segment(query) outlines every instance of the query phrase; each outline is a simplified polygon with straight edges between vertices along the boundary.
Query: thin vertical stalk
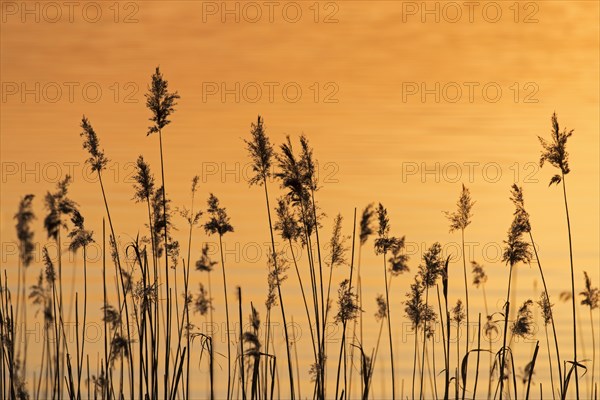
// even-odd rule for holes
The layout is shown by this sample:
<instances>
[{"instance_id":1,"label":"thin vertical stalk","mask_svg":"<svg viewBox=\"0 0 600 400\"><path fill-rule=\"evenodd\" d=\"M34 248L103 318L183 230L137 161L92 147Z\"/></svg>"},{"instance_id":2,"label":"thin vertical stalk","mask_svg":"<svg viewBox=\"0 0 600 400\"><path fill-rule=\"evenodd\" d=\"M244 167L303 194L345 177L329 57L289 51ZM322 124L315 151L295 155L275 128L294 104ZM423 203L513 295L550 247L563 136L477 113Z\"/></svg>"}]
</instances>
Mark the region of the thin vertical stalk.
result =
<instances>
[{"instance_id":1,"label":"thin vertical stalk","mask_svg":"<svg viewBox=\"0 0 600 400\"><path fill-rule=\"evenodd\" d=\"M326 321L324 316L326 315L326 306L324 296L324 292L322 268L321 253L319 234L318 217L316 211L316 206L313 187L310 190L311 195L312 209L313 216L315 223L314 227L316 240L317 253L319 269L319 280L321 300L321 312L322 332L320 349L321 349L320 365L319 372L320 370L321 391L322 397L325 397L326 392L325 387L326 356L325 351L325 341Z\"/></svg>"},{"instance_id":2,"label":"thin vertical stalk","mask_svg":"<svg viewBox=\"0 0 600 400\"><path fill-rule=\"evenodd\" d=\"M81 353L80 357L78 361L78 379L77 400L81 400L81 389L80 391L81 378L83 367L83 361L85 346L86 316L87 318L87 250L85 244L83 247L84 280L84 296L83 317L82 338L81 349Z\"/></svg>"},{"instance_id":3,"label":"thin vertical stalk","mask_svg":"<svg viewBox=\"0 0 600 400\"><path fill-rule=\"evenodd\" d=\"M361 260L361 252L362 246L359 242L358 250L357 263L357 297L358 301L359 309L362 310L362 282L360 270ZM354 320L352 332L352 337L356 338L356 330L357 324L359 327L359 342L361 346L363 342L362 327L362 313L359 313L358 318ZM352 345L350 353L350 365L351 365L349 377L349 384L347 396L349 398L351 398L352 392L352 377L354 369L352 367L354 364L354 351L356 346ZM364 389L364 379L362 379L363 374L362 365L361 361L360 371L361 393L363 393Z\"/></svg>"},{"instance_id":4,"label":"thin vertical stalk","mask_svg":"<svg viewBox=\"0 0 600 400\"><path fill-rule=\"evenodd\" d=\"M443 343L442 347L444 354L444 369L447 376L447 361L448 357L446 345L446 332L445 334L443 315L441 303L441 299L439 291L439 284L436 284L436 288L438 304L440 318L440 322L442 335L442 343ZM444 398L446 399L447 391L445 390L444 394ZM434 364L435 362L435 350L434 353ZM445 386L446 388L446 381Z\"/></svg>"},{"instance_id":5,"label":"thin vertical stalk","mask_svg":"<svg viewBox=\"0 0 600 400\"><path fill-rule=\"evenodd\" d=\"M241 287L239 286L237 287L239 319L240 327L239 337L240 353L239 357L240 361L240 366L241 386L242 396L243 400L246 400L245 374L244 359L243 334L242 304L242 294Z\"/></svg>"},{"instance_id":6,"label":"thin vertical stalk","mask_svg":"<svg viewBox=\"0 0 600 400\"><path fill-rule=\"evenodd\" d=\"M295 398L294 383L292 359L290 348L289 334L286 320L285 309L281 289L281 284L279 275L279 271L277 271L277 254L276 254L272 222L267 185L267 181L266 177L263 177L263 181L265 192L265 197L268 215L269 229L272 247L272 254L274 266L276 270L277 286L277 290L281 309L285 340L286 340L286 348L288 364L288 370L290 389L290 397L292 400Z\"/></svg>"},{"instance_id":7,"label":"thin vertical stalk","mask_svg":"<svg viewBox=\"0 0 600 400\"><path fill-rule=\"evenodd\" d=\"M562 397L563 387L562 370L561 363L561 359L555 325L554 318L552 310L550 314L550 319L553 332L554 343L557 356L557 363L560 385L560 392ZM529 235L536 260L540 274L543 285L546 298L550 301L550 299L543 271L537 250L532 234L531 229L529 231ZM552 383L552 392L554 396L554 386ZM550 363L550 367L552 370L552 366Z\"/></svg>"},{"instance_id":8,"label":"thin vertical stalk","mask_svg":"<svg viewBox=\"0 0 600 400\"><path fill-rule=\"evenodd\" d=\"M550 345L548 332L547 325L544 325L545 331L546 342L548 351L548 357L550 376L552 392L553 399L555 399L554 387L554 380L552 368L552 358L550 350Z\"/></svg>"},{"instance_id":9,"label":"thin vertical stalk","mask_svg":"<svg viewBox=\"0 0 600 400\"><path fill-rule=\"evenodd\" d=\"M479 373L480 358L481 348L481 313L479 313L478 318L478 328L477 349L476 370L475 380L473 392L473 398L476 398L477 388Z\"/></svg>"},{"instance_id":10,"label":"thin vertical stalk","mask_svg":"<svg viewBox=\"0 0 600 400\"><path fill-rule=\"evenodd\" d=\"M170 341L171 323L170 306L170 295L168 258L169 260L168 251L168 234L167 213L166 190L165 183L164 164L162 140L162 130L158 129L159 137L160 158L161 166L161 177L163 206L163 212L165 217L164 232L165 259L166 291L166 335L165 366L164 389L164 399L168 398L170 394L168 383L169 381Z\"/></svg>"},{"instance_id":11,"label":"thin vertical stalk","mask_svg":"<svg viewBox=\"0 0 600 400\"><path fill-rule=\"evenodd\" d=\"M536 344L536 345L531 363L531 365L528 376L527 387L525 399L527 400L529 399L530 387L537 356L539 349L539 339Z\"/></svg>"},{"instance_id":12,"label":"thin vertical stalk","mask_svg":"<svg viewBox=\"0 0 600 400\"><path fill-rule=\"evenodd\" d=\"M105 220L103 217L102 230L102 250L103 254L102 259L103 292L103 313L107 304L106 275L106 239L105 224ZM105 387L103 387L103 398L105 397L110 399L110 394L108 391L109 384L108 365L109 360L108 357L108 331L107 322L106 318L103 318L104 324L104 355L106 375L106 379ZM104 393L105 389L107 393Z\"/></svg>"},{"instance_id":13,"label":"thin vertical stalk","mask_svg":"<svg viewBox=\"0 0 600 400\"><path fill-rule=\"evenodd\" d=\"M513 269L513 265L511 263L509 271L509 277L505 309L504 331L503 334L503 345L501 350L502 354L501 361L499 376L500 376L500 392L499 396L500 400L502 400L503 396L504 382L504 373L506 362L506 353L507 351L506 346L508 326L509 315L510 305L510 295Z\"/></svg>"},{"instance_id":14,"label":"thin vertical stalk","mask_svg":"<svg viewBox=\"0 0 600 400\"><path fill-rule=\"evenodd\" d=\"M61 317L63 313L63 296L62 273L62 261L61 244L61 240L60 227L57 236L57 245L58 267L59 296L58 301L58 312ZM61 341L62 337L56 337L57 345L57 374L58 394L59 398L62 398L63 388L63 381L59 378L64 372L64 358L62 353L60 353ZM62 328L60 324L58 328ZM58 360L58 359L60 359L60 365Z\"/></svg>"},{"instance_id":15,"label":"thin vertical stalk","mask_svg":"<svg viewBox=\"0 0 600 400\"><path fill-rule=\"evenodd\" d=\"M130 396L134 398L134 382L133 359L131 348L131 338L129 325L129 315L127 301L127 292L123 278L123 275L120 260L119 251L117 245L117 240L113 225L111 216L103 184L101 172L98 169L97 173L101 187L103 198L111 232L115 247L114 249L115 257L117 262L116 269L118 266L118 274L123 291L127 330L127 342L129 361Z\"/></svg>"},{"instance_id":16,"label":"thin vertical stalk","mask_svg":"<svg viewBox=\"0 0 600 400\"><path fill-rule=\"evenodd\" d=\"M338 361L336 383L336 392L335 398L338 399L338 394L340 375L342 356L344 363L344 388L343 395L348 396L347 368L346 363L346 333L347 321L344 319L342 322L342 337L340 347L339 357ZM354 260L355 239L356 233L356 207L354 210L353 227L351 260L349 278L348 290L352 289L353 270Z\"/></svg>"},{"instance_id":17,"label":"thin vertical stalk","mask_svg":"<svg viewBox=\"0 0 600 400\"><path fill-rule=\"evenodd\" d=\"M420 399L423 399L424 374L425 366L426 353L427 333L427 322L425 319L423 329L423 335L422 358L421 363L420 386ZM426 295L425 296L425 307L428 308L428 297L429 287L426 287L425 290Z\"/></svg>"},{"instance_id":18,"label":"thin vertical stalk","mask_svg":"<svg viewBox=\"0 0 600 400\"><path fill-rule=\"evenodd\" d=\"M465 249L464 228L462 228L461 231L462 256L463 262L465 293L466 317L466 327L465 350L465 354L468 354L469 350L469 332L470 328L469 307L469 303L468 288L467 277L466 258ZM465 398L466 387L467 383L466 380L467 374L465 374L464 381L462 384L462 400L466 399ZM468 357L467 359L465 369L469 368L468 367ZM456 356L459 357L459 355Z\"/></svg>"},{"instance_id":19,"label":"thin vertical stalk","mask_svg":"<svg viewBox=\"0 0 600 400\"><path fill-rule=\"evenodd\" d=\"M225 268L223 251L222 244L222 236L223 235L219 234L219 243L221 263L222 269L223 285L225 301L226 317L226 329L227 353L228 372L227 389L227 399L230 399L231 393L231 345L229 337L229 328L230 330L229 317L228 304L227 289Z\"/></svg>"},{"instance_id":20,"label":"thin vertical stalk","mask_svg":"<svg viewBox=\"0 0 600 400\"><path fill-rule=\"evenodd\" d=\"M568 232L569 252L571 279L571 294L572 306L573 328L573 340L574 368L576 388L576 397L579 398L579 382L577 366L577 332L576 311L574 267L573 259L572 242L571 227L567 199L566 186L564 173L561 172L562 177L561 182L562 182L563 194L565 209ZM563 392L563 396L567 395Z\"/></svg>"},{"instance_id":21,"label":"thin vertical stalk","mask_svg":"<svg viewBox=\"0 0 600 400\"><path fill-rule=\"evenodd\" d=\"M592 348L593 346L592 355L592 363L591 384L591 393L593 393L594 387L595 372L596 356L596 349L595 334L593 318L593 312L592 307L589 307L590 317L591 326L592 338Z\"/></svg>"},{"instance_id":22,"label":"thin vertical stalk","mask_svg":"<svg viewBox=\"0 0 600 400\"><path fill-rule=\"evenodd\" d=\"M414 344L413 365L412 374L412 384L411 388L412 390L412 394L411 399L414 400L415 398L415 382L417 366L418 341L418 326L414 326L414 337L415 335Z\"/></svg>"},{"instance_id":23,"label":"thin vertical stalk","mask_svg":"<svg viewBox=\"0 0 600 400\"><path fill-rule=\"evenodd\" d=\"M383 260L384 278L385 286L386 302L387 312L388 332L390 352L391 373L392 385L392 399L395 399L395 377L394 364L393 345L391 325L390 305L389 298L388 282L386 261L387 251L383 252ZM413 398L414 396L414 384L413 386ZM415 335L417 334L415 331Z\"/></svg>"}]
</instances>

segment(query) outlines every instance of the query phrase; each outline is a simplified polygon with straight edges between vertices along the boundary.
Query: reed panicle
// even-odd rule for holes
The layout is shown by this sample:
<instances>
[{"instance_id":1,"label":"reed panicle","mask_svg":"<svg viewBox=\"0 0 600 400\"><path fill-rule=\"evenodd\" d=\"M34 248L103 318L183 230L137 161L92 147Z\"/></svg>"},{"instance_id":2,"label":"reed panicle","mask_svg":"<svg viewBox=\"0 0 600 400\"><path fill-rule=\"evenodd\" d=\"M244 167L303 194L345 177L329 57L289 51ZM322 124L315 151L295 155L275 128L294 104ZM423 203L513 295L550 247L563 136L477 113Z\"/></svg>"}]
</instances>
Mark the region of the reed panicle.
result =
<instances>
[{"instance_id":1,"label":"reed panicle","mask_svg":"<svg viewBox=\"0 0 600 400\"><path fill-rule=\"evenodd\" d=\"M33 209L33 204L34 194L27 194L20 200L17 213L15 214L14 218L17 222L15 226L19 243L19 259L23 267L26 268L30 265L34 258L35 243L34 242L34 233L31 224L36 219Z\"/></svg>"},{"instance_id":2,"label":"reed panicle","mask_svg":"<svg viewBox=\"0 0 600 400\"><path fill-rule=\"evenodd\" d=\"M511 327L511 331L513 335L518 336L523 338L527 337L531 335L533 330L533 313L531 309L533 305L533 300L526 300L518 309L516 318L513 322Z\"/></svg>"},{"instance_id":3,"label":"reed panicle","mask_svg":"<svg viewBox=\"0 0 600 400\"><path fill-rule=\"evenodd\" d=\"M27 282L27 270L33 261L35 248L34 235L32 224L36 218L33 209L34 194L28 194L20 199L17 213L12 217L17 221L15 226L18 243L18 270L17 272L18 280L16 292L16 304L15 319L18 327L27 323L27 298L26 294ZM21 370L20 380L23 384L20 392L26 391L24 383L27 372L27 364L28 342L27 338L22 338L20 334L21 330L18 330L17 339L16 360L20 362Z\"/></svg>"},{"instance_id":4,"label":"reed panicle","mask_svg":"<svg viewBox=\"0 0 600 400\"><path fill-rule=\"evenodd\" d=\"M155 133L160 133L164 127L171 123L170 116L174 112L177 101L180 97L177 92L170 92L168 82L160 71L160 67L156 67L155 71L151 79L151 83L148 88L148 93L145 95L146 99L146 107L152 112L152 116L148 119L153 122L148 128L147 135Z\"/></svg>"}]
</instances>

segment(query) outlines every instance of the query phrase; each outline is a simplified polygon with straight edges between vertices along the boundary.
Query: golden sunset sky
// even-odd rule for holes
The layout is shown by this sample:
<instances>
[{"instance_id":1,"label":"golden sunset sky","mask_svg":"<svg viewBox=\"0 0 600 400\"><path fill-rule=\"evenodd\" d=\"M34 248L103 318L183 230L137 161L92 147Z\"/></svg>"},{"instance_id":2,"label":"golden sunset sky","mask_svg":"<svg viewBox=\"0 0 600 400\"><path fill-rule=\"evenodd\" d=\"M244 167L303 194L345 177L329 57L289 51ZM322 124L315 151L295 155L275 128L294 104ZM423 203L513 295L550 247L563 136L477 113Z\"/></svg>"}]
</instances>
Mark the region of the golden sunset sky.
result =
<instances>
[{"instance_id":1,"label":"golden sunset sky","mask_svg":"<svg viewBox=\"0 0 600 400\"><path fill-rule=\"evenodd\" d=\"M72 7L61 2L3 2L0 35L2 97L0 121L2 271L6 269L10 283L16 285L16 241L13 216L22 195L35 193L37 258L27 276L32 283L41 269L41 248L45 243L43 197L67 172L74 177L71 193L100 243L104 209L99 184L84 163L86 156L79 133L82 114L90 119L110 160L105 182L115 228L123 245L146 232L146 208L133 202L132 165L141 153L160 179L158 136L146 136L149 115L143 94L157 65L181 98L163 138L167 192L175 207L189 206L191 177L201 176L196 205L204 208L209 193L215 193L229 212L235 232L224 236L231 302L235 302L234 287L242 286L248 313L250 301L264 314L269 235L262 189L248 186L249 160L244 143L258 114L264 117L267 133L276 145L305 133L314 147L322 182L316 199L325 213L321 235L328 239L335 214L343 214L345 235L352 234L352 213L372 202L382 202L389 210L393 235L406 236L411 272L392 281L391 306L400 378L410 379L412 346L402 305L423 251L435 241L442 243L446 254L457 254L450 267L451 298L464 297L459 233L450 234L442 211L454 209L462 184L468 186L475 202L473 222L466 231L470 259L483 263L490 278L486 287L489 307L500 312L504 303L508 270L499 257L513 213L508 191L513 182L523 186L534 234L556 308L561 346L568 357L572 348L570 304L558 301L559 293L570 289L568 238L561 187L547 185L555 171L549 164L540 169L538 135L549 139L551 114L556 111L560 124L575 131L568 144L572 171L566 179L573 237L577 292L583 289L583 270L588 271L596 287L599 281L599 60L599 3L595 1L479 2L471 8L463 2L359 1L234 2L168 1L75 2ZM369 241L361 251L367 348L374 347L379 326L374 317L376 295L384 292L382 266ZM539 297L541 287L537 266L519 266L515 295L518 303ZM291 269L283 290L295 322L306 328L297 279ZM92 319L100 320L101 282L100 258L96 247L90 269ZM375 397L390 395L387 347L382 346L374 379ZM300 346L310 344L306 329L298 344L304 395L310 391L308 369L312 356ZM588 358L592 358L588 310L579 308L581 332ZM221 283L218 269L212 276L216 317L223 319ZM68 293L73 272L80 292L81 258L77 255L65 270ZM200 228L195 230L191 259L197 259L203 242L217 243ZM480 289L471 288L471 320L484 311ZM537 382L549 382L545 344L536 369ZM522 368L530 358L532 343L517 343L517 365ZM183 255L187 252L185 220L176 218ZM194 388L204 396L206 372L203 364ZM348 266L334 270L334 287L347 276ZM193 291L206 276L194 271L190 282ZM272 204L279 195L278 182L271 182ZM277 352L284 358L283 338L279 335ZM287 374L279 371L283 392ZM330 347L336 359L338 343ZM300 256L301 264L306 269L306 255Z\"/></svg>"}]
</instances>

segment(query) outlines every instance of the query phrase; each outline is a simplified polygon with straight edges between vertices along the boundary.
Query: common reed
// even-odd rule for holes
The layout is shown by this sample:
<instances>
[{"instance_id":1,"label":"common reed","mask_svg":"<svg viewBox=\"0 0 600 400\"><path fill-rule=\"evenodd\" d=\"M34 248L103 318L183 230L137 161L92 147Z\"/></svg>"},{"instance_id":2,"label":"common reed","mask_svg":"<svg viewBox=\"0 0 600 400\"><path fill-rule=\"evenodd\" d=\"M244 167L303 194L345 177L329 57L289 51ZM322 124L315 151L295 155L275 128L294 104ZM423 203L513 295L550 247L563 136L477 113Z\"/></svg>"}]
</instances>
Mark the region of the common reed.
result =
<instances>
[{"instance_id":1,"label":"common reed","mask_svg":"<svg viewBox=\"0 0 600 400\"><path fill-rule=\"evenodd\" d=\"M567 141L572 135L574 131L564 128L561 132L556 111L551 116L551 140L548 141L538 135L542 150L539 162L541 168L547 163L558 169L559 173L552 176L548 186L562 184L563 196L567 226L571 280L571 293L573 328L573 353L572 370L574 371L576 388L576 395L579 399L579 377L578 369L580 365L577 358L577 331L575 289L575 281L574 262L572 244L571 223L567 199L566 182L566 175L570 173L569 158L569 154L566 149ZM562 392L562 397L566 397L567 385L564 385ZM565 369L565 382L567 373Z\"/></svg>"},{"instance_id":2,"label":"common reed","mask_svg":"<svg viewBox=\"0 0 600 400\"><path fill-rule=\"evenodd\" d=\"M228 371L227 398L230 398L231 392L231 341L229 337L230 322L229 321L229 314L226 273L222 239L224 235L235 230L231 224L225 208L221 207L218 199L215 195L211 193L208 200L208 207L206 211L209 217L208 221L204 225L205 232L209 235L218 235L220 256L221 261L223 285L226 322L227 361L228 365Z\"/></svg>"},{"instance_id":3,"label":"common reed","mask_svg":"<svg viewBox=\"0 0 600 400\"><path fill-rule=\"evenodd\" d=\"M251 159L254 176L250 178L249 185L260 185L264 187L265 198L269 227L269 233L271 241L271 256L273 261L274 269L278 269L277 262L277 253L275 247L273 228L267 183L268 180L271 176L271 167L273 159L273 148L265 131L264 122L259 114L256 124L251 125L251 131L252 139L245 142ZM290 385L290 398L295 399L293 371L289 337L284 303L281 288L281 282L277 281L276 285L284 328L284 332L286 343L286 351L288 363L288 374ZM269 334L267 333L266 343L268 352ZM270 330L270 321L267 321L267 326ZM276 274L277 278L280 275Z\"/></svg>"},{"instance_id":4,"label":"common reed","mask_svg":"<svg viewBox=\"0 0 600 400\"><path fill-rule=\"evenodd\" d=\"M457 210L453 212L444 212L450 223L450 232L460 231L461 235L461 256L463 263L466 311L466 318L465 351L468 354L470 337L469 332L470 327L469 308L469 296L467 278L467 263L465 251L465 230L471 222L472 212L472 208L475 203L471 198L469 189L463 184L460 196L457 202ZM462 382L462 399L465 400L466 382Z\"/></svg>"},{"instance_id":5,"label":"common reed","mask_svg":"<svg viewBox=\"0 0 600 400\"><path fill-rule=\"evenodd\" d=\"M387 268L387 253L393 249L394 247L399 245L399 241L397 238L389 236L390 230L390 224L387 210L380 202L377 209L377 218L379 223L377 232L378 236L374 244L376 254L382 255L383 261L385 293L387 310L388 334L389 342L392 390L392 398L395 399L395 376L394 365L393 344L390 313L389 306L389 294Z\"/></svg>"},{"instance_id":6,"label":"common reed","mask_svg":"<svg viewBox=\"0 0 600 400\"><path fill-rule=\"evenodd\" d=\"M529 230L529 222L523 213L515 212L514 217L508 232L508 237L506 241L502 256L502 260L509 266L509 270L506 301L504 308L504 316L503 345L499 352L501 361L500 363L499 376L500 389L499 398L502 400L504 393L504 382L507 377L505 375L506 361L506 357L509 350L507 346L507 339L510 305L511 283L514 266L520 263L528 264L532 257L529 243L523 240L523 234ZM517 199L510 197L518 212L520 206Z\"/></svg>"}]
</instances>

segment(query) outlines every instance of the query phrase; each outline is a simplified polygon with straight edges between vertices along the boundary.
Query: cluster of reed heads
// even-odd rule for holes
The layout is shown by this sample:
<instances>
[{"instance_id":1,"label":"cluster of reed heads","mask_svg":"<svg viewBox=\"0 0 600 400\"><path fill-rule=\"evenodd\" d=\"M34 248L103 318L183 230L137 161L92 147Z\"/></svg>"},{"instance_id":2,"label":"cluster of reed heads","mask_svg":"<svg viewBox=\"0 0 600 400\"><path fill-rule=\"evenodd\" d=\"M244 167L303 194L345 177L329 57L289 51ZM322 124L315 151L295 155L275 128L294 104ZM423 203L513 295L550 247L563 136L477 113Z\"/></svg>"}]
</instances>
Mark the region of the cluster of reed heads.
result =
<instances>
[{"instance_id":1,"label":"cluster of reed heads","mask_svg":"<svg viewBox=\"0 0 600 400\"><path fill-rule=\"evenodd\" d=\"M84 115L81 121L81 136L90 168L97 174L105 210L101 237L88 230L77 203L69 197L70 176L66 176L44 199L44 226L49 240L56 242L58 253L52 258L47 247L43 247L43 263L34 284L27 287L27 274L34 260L33 195L23 196L15 216L19 247L18 284L9 286L6 270L0 280L0 373L2 398L37 399L125 398L166 399L207 397L264 399L281 398L373 398L372 383L383 331L388 335L390 397L414 398L530 398L535 367L540 368L538 340L530 361L518 374L513 358L514 338L531 336L535 306L539 306L544 324L551 387L539 385L540 395L549 398L580 397L580 380L592 364L587 395L597 397L595 377L595 341L592 362L578 359L576 303L588 308L593 331L593 313L599 303L599 292L585 272L585 290L576 294L569 214L565 178L570 171L566 144L573 131L560 130L556 114L552 115L551 140L540 139L542 147L541 165L547 163L558 170L549 183L562 186L568 230L571 288L563 298L572 303L572 358L568 360L559 347L551 298L533 236L532 224L525 206L522 188L515 184L509 191L515 210L501 257L507 267L507 299L501 310L488 310L485 288L487 277L484 267L465 255L465 234L471 222L474 202L464 184L455 211L445 213L452 232L461 233L463 274L452 278L449 273L450 256L443 256L442 245L436 241L423 253L413 280L406 288L403 314L390 308L390 289L395 277L409 273L404 237L393 236L386 207L370 204L358 216L355 208L350 235L342 235L342 215L335 216L330 240L323 239L324 214L316 202L319 186L315 156L306 136L299 137L299 148L295 148L290 137L276 149L267 135L262 117L258 117L245 144L254 169L249 184L263 189L271 248L266 262L268 290L263 307L244 303L240 286L235 289L237 302L230 305L223 242L234 229L226 210L214 194L209 195L205 209L197 207L198 175L192 179L189 207L173 207L166 191L162 136L170 122L180 96L171 90L157 67L145 98L151 116L147 136L158 136L160 156L160 182L142 156L137 159L133 200L147 211L144 232L125 245L126 257L121 254L102 177L108 162L92 124ZM103 352L92 354L86 348L88 292L86 250L94 240L102 243L103 314ZM66 338L67 306L63 294L61 240L70 239L68 251L82 253L83 287L75 290L75 344ZM299 285L305 315L295 316L310 328L310 348L300 349L312 358L309 374L300 374L297 345L287 328L294 319L286 313L285 285ZM373 238L374 251L381 257L383 294L376 295L377 314L364 316L361 274L361 252ZM514 269L522 265L536 264L544 287L538 300L525 300L511 316L511 282ZM224 302L218 306L228 328L237 320L240 332L228 334L222 349L213 334L193 322L199 315L213 322L214 305L211 273L220 264ZM414 339L412 376L403 377L400 390L393 349L395 325L403 316L411 323ZM41 319L44 331L41 357L28 364L28 339L18 327ZM207 244L196 249L192 234L199 227L219 240L220 262L212 261ZM283 354L278 354L271 327L273 313L281 312L285 341ZM474 289L482 291L486 315L471 315L469 296ZM199 367L209 372L206 386L192 385L192 356L199 359ZM187 242L181 244L173 237L174 219L181 216L187 229ZM372 317L379 325L378 338L364 338L363 321ZM464 284L464 298L450 299L448 289L451 278ZM436 365L434 330L442 334L443 365ZM327 328L331 323L340 326L341 340L333 345L328 341ZM269 183L278 182L282 196L274 200L269 196ZM276 249L275 238L290 245L291 258ZM332 282L334 268L343 268L341 283ZM504 340L498 349L491 338L499 332ZM488 382L483 389L478 386L480 376ZM190 281L200 282L195 292L189 285ZM35 307L35 317L28 316L28 307ZM410 390L404 391L404 382L412 382ZM192 253L200 253L199 259L192 261ZM298 247L305 257L293 252ZM266 317L262 330L261 313Z\"/></svg>"}]
</instances>

